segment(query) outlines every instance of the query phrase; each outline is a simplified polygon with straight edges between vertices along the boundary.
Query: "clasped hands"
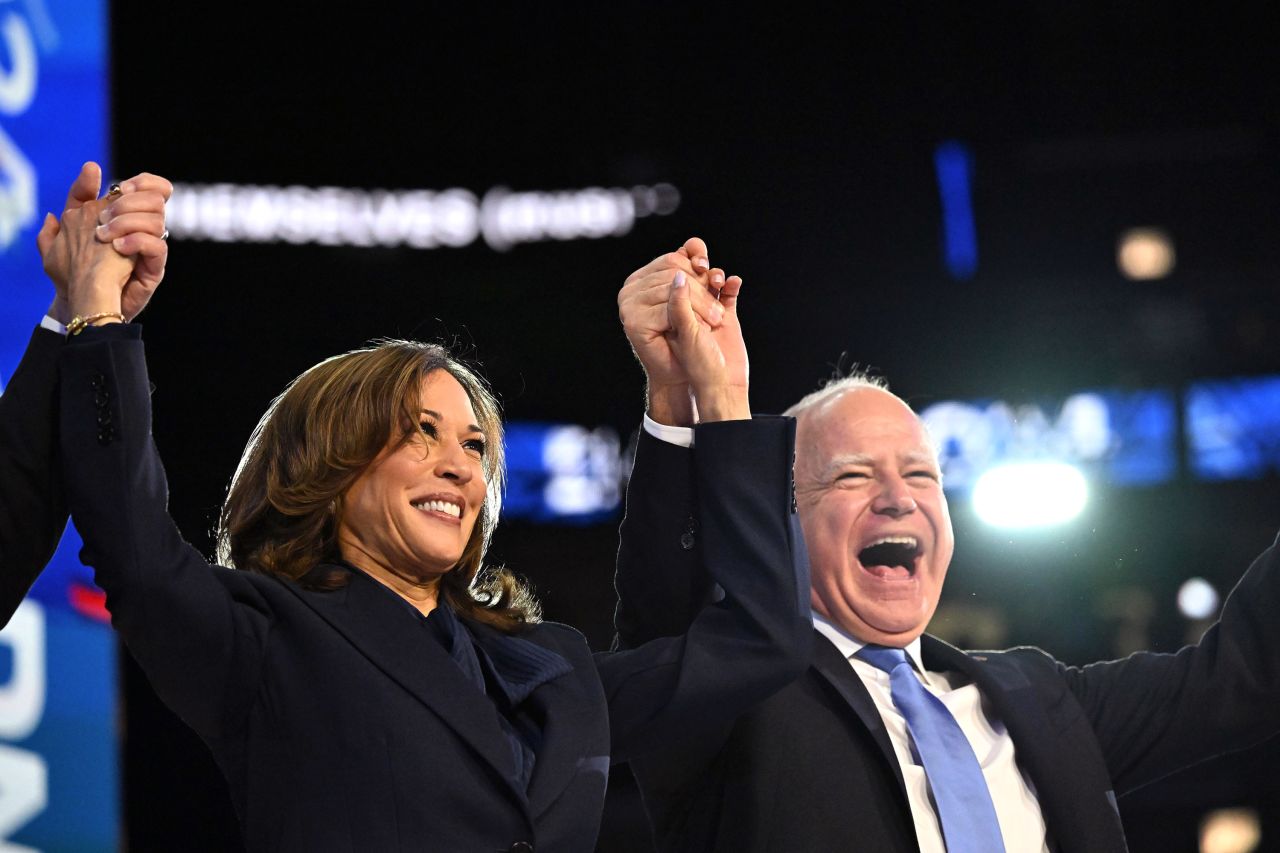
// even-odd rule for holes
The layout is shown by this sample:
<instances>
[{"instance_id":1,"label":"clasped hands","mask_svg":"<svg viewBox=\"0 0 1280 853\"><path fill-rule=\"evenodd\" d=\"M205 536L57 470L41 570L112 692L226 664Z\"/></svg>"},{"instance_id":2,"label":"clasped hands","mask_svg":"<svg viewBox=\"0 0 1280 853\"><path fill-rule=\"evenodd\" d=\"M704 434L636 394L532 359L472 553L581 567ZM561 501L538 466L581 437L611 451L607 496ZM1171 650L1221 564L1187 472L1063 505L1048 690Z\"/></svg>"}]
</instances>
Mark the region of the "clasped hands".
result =
<instances>
[{"instance_id":1,"label":"clasped hands","mask_svg":"<svg viewBox=\"0 0 1280 853\"><path fill-rule=\"evenodd\" d=\"M736 307L743 279L711 266L706 243L698 238L691 238L678 250L662 255L629 275L618 295L619 315L629 342L646 373L648 388L648 415L657 422L676 426L692 426L695 422L750 418L748 387L748 360Z\"/></svg>"},{"instance_id":2,"label":"clasped hands","mask_svg":"<svg viewBox=\"0 0 1280 853\"><path fill-rule=\"evenodd\" d=\"M45 271L55 285L55 297L47 313L65 326L74 318L118 313L129 321L143 309L163 277L168 250L165 235L164 208L173 191L169 180L144 172L120 183L118 192L99 198L102 171L96 162L85 163L70 189L61 218L48 214L36 239Z\"/></svg>"}]
</instances>

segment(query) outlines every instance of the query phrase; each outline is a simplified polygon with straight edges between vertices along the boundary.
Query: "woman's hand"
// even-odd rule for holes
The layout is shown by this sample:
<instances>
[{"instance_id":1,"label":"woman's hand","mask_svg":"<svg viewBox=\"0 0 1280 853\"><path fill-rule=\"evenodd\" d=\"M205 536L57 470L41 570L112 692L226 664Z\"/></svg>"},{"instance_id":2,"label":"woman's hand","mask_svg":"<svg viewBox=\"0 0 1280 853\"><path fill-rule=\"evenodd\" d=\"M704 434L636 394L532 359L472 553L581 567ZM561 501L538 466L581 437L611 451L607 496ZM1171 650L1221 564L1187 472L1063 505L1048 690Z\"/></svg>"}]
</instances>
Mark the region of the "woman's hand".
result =
<instances>
[{"instance_id":1,"label":"woman's hand","mask_svg":"<svg viewBox=\"0 0 1280 853\"><path fill-rule=\"evenodd\" d=\"M55 285L55 297L48 314L65 324L76 314L84 316L105 311L117 311L130 320L143 309L163 277L168 248L164 240L164 206L172 192L172 185L164 178L144 172L121 183L119 194L98 200L102 172L96 163L86 163L69 191L62 219L48 215L37 239L46 272ZM112 287L92 284L100 275L108 279L122 269L111 253L98 251L88 238L131 258L125 281ZM84 279L76 285L77 302L89 311L72 307L70 291L75 274Z\"/></svg>"}]
</instances>

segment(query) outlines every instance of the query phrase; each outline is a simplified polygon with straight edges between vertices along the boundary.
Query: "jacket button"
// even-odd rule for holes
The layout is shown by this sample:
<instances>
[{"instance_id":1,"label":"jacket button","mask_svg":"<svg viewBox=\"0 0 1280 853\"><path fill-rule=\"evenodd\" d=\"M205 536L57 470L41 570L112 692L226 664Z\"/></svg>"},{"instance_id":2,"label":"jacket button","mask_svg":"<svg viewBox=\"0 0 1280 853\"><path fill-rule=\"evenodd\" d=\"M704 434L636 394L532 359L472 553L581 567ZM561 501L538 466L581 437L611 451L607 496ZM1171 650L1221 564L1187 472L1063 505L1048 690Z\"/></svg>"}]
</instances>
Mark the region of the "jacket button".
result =
<instances>
[{"instance_id":1,"label":"jacket button","mask_svg":"<svg viewBox=\"0 0 1280 853\"><path fill-rule=\"evenodd\" d=\"M509 849L509 853L534 853L534 848L532 844L524 841L520 841L513 844Z\"/></svg>"},{"instance_id":2,"label":"jacket button","mask_svg":"<svg viewBox=\"0 0 1280 853\"><path fill-rule=\"evenodd\" d=\"M680 536L680 544L682 549L687 551L693 549L695 544L695 538L694 534L687 531Z\"/></svg>"}]
</instances>

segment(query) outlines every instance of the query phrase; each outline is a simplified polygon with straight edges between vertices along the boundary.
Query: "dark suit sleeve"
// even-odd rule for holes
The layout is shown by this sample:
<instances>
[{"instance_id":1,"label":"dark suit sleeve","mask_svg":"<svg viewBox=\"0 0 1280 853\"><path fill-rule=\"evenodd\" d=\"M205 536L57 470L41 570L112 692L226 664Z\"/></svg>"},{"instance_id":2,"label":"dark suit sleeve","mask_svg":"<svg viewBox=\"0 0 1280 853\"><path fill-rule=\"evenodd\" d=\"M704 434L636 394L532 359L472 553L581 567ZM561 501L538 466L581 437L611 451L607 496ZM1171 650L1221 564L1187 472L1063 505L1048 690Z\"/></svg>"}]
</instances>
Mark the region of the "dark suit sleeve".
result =
<instances>
[{"instance_id":1,"label":"dark suit sleeve","mask_svg":"<svg viewBox=\"0 0 1280 853\"><path fill-rule=\"evenodd\" d=\"M24 356L0 398L0 628L5 625L46 563L51 559L67 522L67 509L56 461L56 388L57 358L64 336L38 327L33 333Z\"/></svg>"},{"instance_id":2,"label":"dark suit sleeve","mask_svg":"<svg viewBox=\"0 0 1280 853\"><path fill-rule=\"evenodd\" d=\"M632 648L654 638L683 635L701 607L718 593L704 563L697 513L693 450L657 439L642 428L626 498L626 511L620 530L615 586L618 598L614 622L615 632L614 649Z\"/></svg>"},{"instance_id":3,"label":"dark suit sleeve","mask_svg":"<svg viewBox=\"0 0 1280 853\"><path fill-rule=\"evenodd\" d=\"M763 418L700 425L688 463L697 488L689 505L678 488L669 490L640 466L655 460L640 457L628 492L628 518L623 527L618 574L620 590L635 591L637 598L624 597L620 608L629 636L655 635L631 649L603 654L597 658L610 710L614 760L621 761L673 743L695 731L724 731L733 719L798 676L807 666L812 636L808 604L808 565L792 502L793 419ZM706 579L718 589L715 602L706 603L701 581L673 576L692 562L681 555L695 553ZM664 516L667 503L677 508L674 518L650 519L650 513ZM675 524L669 524L687 508L693 510ZM676 604L672 611L663 600L668 595ZM680 631L677 636L660 636L665 630Z\"/></svg>"},{"instance_id":4,"label":"dark suit sleeve","mask_svg":"<svg viewBox=\"0 0 1280 853\"><path fill-rule=\"evenodd\" d=\"M1227 599L1219 621L1206 632L1199 643L1172 654L1138 653L1122 660L1093 664L1080 668L1060 666L1060 670L1089 717L1119 795L1199 761L1256 744L1280 730L1280 621L1275 614L1280 601L1280 555L1275 544L1256 560Z\"/></svg>"},{"instance_id":5,"label":"dark suit sleeve","mask_svg":"<svg viewBox=\"0 0 1280 853\"><path fill-rule=\"evenodd\" d=\"M164 701L203 736L217 736L245 712L260 671L263 647L270 624L269 613L255 586L238 573L212 566L183 539L167 512L167 481L151 436L150 386L137 326L116 325L87 330L64 346L60 361L60 419L64 477L72 516L85 542L81 560L94 568L96 581L105 590L112 622Z\"/></svg>"}]
</instances>

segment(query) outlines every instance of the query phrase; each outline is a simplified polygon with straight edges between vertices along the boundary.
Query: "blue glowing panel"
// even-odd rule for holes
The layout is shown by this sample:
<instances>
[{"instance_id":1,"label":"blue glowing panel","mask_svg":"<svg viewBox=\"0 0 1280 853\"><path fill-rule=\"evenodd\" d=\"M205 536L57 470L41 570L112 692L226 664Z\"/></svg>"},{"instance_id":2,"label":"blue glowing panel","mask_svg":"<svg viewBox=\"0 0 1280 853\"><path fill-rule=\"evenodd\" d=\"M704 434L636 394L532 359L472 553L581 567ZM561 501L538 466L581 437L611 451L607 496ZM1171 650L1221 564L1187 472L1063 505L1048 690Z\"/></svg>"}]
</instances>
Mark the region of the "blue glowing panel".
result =
<instances>
[{"instance_id":1,"label":"blue glowing panel","mask_svg":"<svg viewBox=\"0 0 1280 853\"><path fill-rule=\"evenodd\" d=\"M1175 475L1177 463L1175 403L1171 394L1156 390L1132 392L1086 392L1073 395L1062 401L1014 404L1003 401L945 401L932 405L920 413L937 445L947 490L967 490L986 469L1011 461L1051 460L1079 465L1086 474L1117 485L1143 485L1167 481Z\"/></svg>"},{"instance_id":2,"label":"blue glowing panel","mask_svg":"<svg viewBox=\"0 0 1280 853\"><path fill-rule=\"evenodd\" d=\"M1106 393L1101 395L1107 404L1115 442L1106 462L1110 482L1123 485L1151 485L1172 480L1177 474L1176 412L1174 396L1169 392L1152 390L1127 393Z\"/></svg>"},{"instance_id":3,"label":"blue glowing panel","mask_svg":"<svg viewBox=\"0 0 1280 853\"><path fill-rule=\"evenodd\" d=\"M591 524L616 519L622 500L622 462L618 434L609 428L589 429L574 425L513 422L505 425L505 446L508 469L507 489L503 504L503 517L545 522Z\"/></svg>"},{"instance_id":4,"label":"blue glowing panel","mask_svg":"<svg viewBox=\"0 0 1280 853\"><path fill-rule=\"evenodd\" d=\"M115 638L105 622L101 595L78 560L79 538L70 529L56 556L18 612L0 634L0 848L10 843L40 850L115 850L119 837L115 710ZM0 392L14 369L31 332L51 300L52 288L43 275L34 239L45 212L61 212L67 187L86 158L105 162L107 151L107 5L101 0L12 1L0 0L0 283Z\"/></svg>"},{"instance_id":5,"label":"blue glowing panel","mask_svg":"<svg viewBox=\"0 0 1280 853\"><path fill-rule=\"evenodd\" d=\"M1259 477L1280 470L1280 377L1203 382L1192 385L1186 395L1186 430L1190 468L1197 476L1212 480Z\"/></svg>"},{"instance_id":6,"label":"blue glowing panel","mask_svg":"<svg viewBox=\"0 0 1280 853\"><path fill-rule=\"evenodd\" d=\"M978 267L978 249L971 194L972 154L963 144L953 141L941 143L935 150L934 160L943 218L943 247L945 264L953 278L964 281L973 277Z\"/></svg>"}]
</instances>

